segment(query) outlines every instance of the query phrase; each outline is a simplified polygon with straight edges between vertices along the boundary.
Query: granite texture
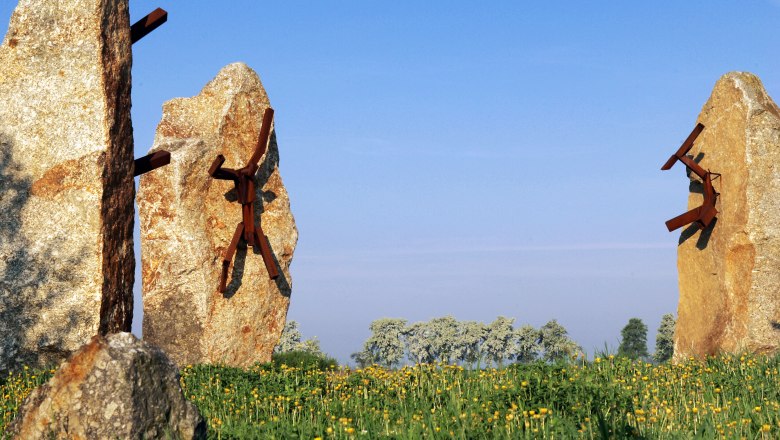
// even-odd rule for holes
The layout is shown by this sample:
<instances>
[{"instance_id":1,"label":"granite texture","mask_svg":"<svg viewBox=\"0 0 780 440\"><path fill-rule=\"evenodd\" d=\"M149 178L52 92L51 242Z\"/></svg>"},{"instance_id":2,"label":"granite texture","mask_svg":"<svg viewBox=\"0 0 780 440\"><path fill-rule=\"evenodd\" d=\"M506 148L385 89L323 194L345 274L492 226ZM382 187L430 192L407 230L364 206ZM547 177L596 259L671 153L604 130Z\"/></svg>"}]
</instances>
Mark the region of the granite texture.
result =
<instances>
[{"instance_id":1,"label":"granite texture","mask_svg":"<svg viewBox=\"0 0 780 440\"><path fill-rule=\"evenodd\" d=\"M129 329L132 318L132 292L134 265L132 233L134 192L132 173L133 152L130 113L131 49L127 0L21 0L13 13L7 33L0 49L0 371L17 368L22 364L41 366L59 363L96 334Z\"/></svg>"},{"instance_id":2,"label":"granite texture","mask_svg":"<svg viewBox=\"0 0 780 440\"><path fill-rule=\"evenodd\" d=\"M195 405L185 399L180 384L179 371L162 350L137 339L131 333L115 333L106 337L96 336L62 365L48 382L35 390L26 398L8 432L14 439L161 439L176 438L183 439L206 438L206 426Z\"/></svg>"},{"instance_id":3,"label":"granite texture","mask_svg":"<svg viewBox=\"0 0 780 440\"><path fill-rule=\"evenodd\" d=\"M733 72L723 76L716 84L698 119L705 127L689 154L705 168L723 175L714 181L715 190L721 193L716 206L719 211L716 222L703 232L692 226L682 232L678 249L678 263L680 295L675 338L674 359L730 352L776 353L780 345L780 110L767 94L759 78L749 73ZM688 205L689 209L701 204L702 198L700 180L691 174L691 192Z\"/></svg>"},{"instance_id":4,"label":"granite texture","mask_svg":"<svg viewBox=\"0 0 780 440\"><path fill-rule=\"evenodd\" d=\"M143 295L144 311L143 338L161 347L180 365L195 363L222 363L239 366L268 361L284 327L291 289L290 267L298 235L287 194L279 172L279 151L274 130L256 176L255 216L260 220L280 270L279 279L270 280L259 251L240 246L230 267L227 290L223 295L218 290L223 252L228 246L238 223L243 219L232 181L211 179L207 171L218 154L225 155L225 168L242 168L251 156L256 144L264 110L271 104L256 73L243 63L227 65L196 97L175 99L165 103L152 151L167 150L171 152L171 164L141 177L137 199L141 226Z\"/></svg>"}]
</instances>

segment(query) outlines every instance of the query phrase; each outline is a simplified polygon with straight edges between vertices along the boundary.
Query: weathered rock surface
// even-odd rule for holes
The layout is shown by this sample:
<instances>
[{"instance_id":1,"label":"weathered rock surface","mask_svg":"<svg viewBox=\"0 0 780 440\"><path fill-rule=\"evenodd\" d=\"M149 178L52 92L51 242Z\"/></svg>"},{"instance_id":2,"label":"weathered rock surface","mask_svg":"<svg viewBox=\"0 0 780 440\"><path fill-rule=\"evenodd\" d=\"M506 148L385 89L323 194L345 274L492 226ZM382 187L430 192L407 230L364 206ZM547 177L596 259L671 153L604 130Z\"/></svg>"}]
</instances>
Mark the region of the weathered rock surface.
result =
<instances>
[{"instance_id":1,"label":"weathered rock surface","mask_svg":"<svg viewBox=\"0 0 780 440\"><path fill-rule=\"evenodd\" d=\"M140 341L129 333L116 333L106 337L96 336L63 364L48 382L35 390L26 398L9 430L14 437L20 439L108 439L205 438L206 426L196 407L185 399L180 385L178 369L167 357L163 351L146 342Z\"/></svg>"},{"instance_id":2,"label":"weathered rock surface","mask_svg":"<svg viewBox=\"0 0 780 440\"><path fill-rule=\"evenodd\" d=\"M716 224L704 231L684 230L678 250L678 263L680 296L675 338L675 359L744 350L760 353L774 353L780 348L780 110L767 94L758 78L750 73L734 72L723 76L716 84L698 119L705 127L689 154L698 159L704 168L723 175L714 182L715 190L721 193L717 205L719 212ZM701 205L702 195L694 191L701 186L693 181L688 209Z\"/></svg>"},{"instance_id":3,"label":"weathered rock surface","mask_svg":"<svg viewBox=\"0 0 780 440\"><path fill-rule=\"evenodd\" d=\"M134 265L132 234L133 210L133 153L130 108L131 48L127 0L21 0L12 16L8 30L0 50L0 371L21 365L57 364L99 332L129 330L132 317L132 292Z\"/></svg>"},{"instance_id":4,"label":"weathered rock surface","mask_svg":"<svg viewBox=\"0 0 780 440\"><path fill-rule=\"evenodd\" d=\"M260 219L282 274L275 281L270 280L259 251L240 246L229 272L226 294L218 292L222 254L229 245L237 224L243 219L232 182L212 179L207 172L218 154L225 155L225 168L242 168L251 156L257 141L264 110L271 104L257 74L242 63L227 65L196 97L175 99L165 103L152 151L167 150L171 152L171 164L141 177L137 199L141 226L144 320L143 338L161 347L180 365L206 362L245 366L268 361L284 326L291 289L289 269L298 236L286 191L278 170L279 154L274 131L256 177L255 217Z\"/></svg>"}]
</instances>

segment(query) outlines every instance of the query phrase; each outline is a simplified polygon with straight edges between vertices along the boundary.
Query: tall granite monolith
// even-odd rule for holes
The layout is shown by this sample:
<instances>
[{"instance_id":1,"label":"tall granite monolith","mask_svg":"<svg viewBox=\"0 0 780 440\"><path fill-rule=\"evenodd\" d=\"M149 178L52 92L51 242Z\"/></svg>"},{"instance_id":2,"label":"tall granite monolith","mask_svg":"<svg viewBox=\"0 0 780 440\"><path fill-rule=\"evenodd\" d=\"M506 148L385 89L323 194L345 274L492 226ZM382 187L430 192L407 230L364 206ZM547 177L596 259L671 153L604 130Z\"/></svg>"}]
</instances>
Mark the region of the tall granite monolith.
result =
<instances>
[{"instance_id":1,"label":"tall granite monolith","mask_svg":"<svg viewBox=\"0 0 780 440\"><path fill-rule=\"evenodd\" d=\"M281 273L276 280L270 280L260 252L241 244L230 266L227 289L223 294L218 291L223 254L243 216L231 181L212 179L207 172L219 153L225 156L224 168L241 168L247 163L256 145L264 111L271 103L256 73L243 63L227 65L196 97L174 99L165 103L152 150L168 150L171 154L171 164L141 177L137 199L140 217L144 313L143 338L162 348L180 365L209 362L241 366L268 361L284 326L291 289L289 268L298 237L287 192L279 174L279 151L274 130L256 176L255 217L260 220Z\"/></svg>"},{"instance_id":2,"label":"tall granite monolith","mask_svg":"<svg viewBox=\"0 0 780 440\"><path fill-rule=\"evenodd\" d=\"M131 48L127 0L20 0L0 49L0 371L21 365L55 365L96 334L129 329L132 318L132 292L134 265L132 232L133 212L133 152L130 113Z\"/></svg>"},{"instance_id":3,"label":"tall granite monolith","mask_svg":"<svg viewBox=\"0 0 780 440\"><path fill-rule=\"evenodd\" d=\"M675 337L674 357L678 360L691 356L712 355L723 352L775 353L780 347L780 110L766 92L759 78L749 73L733 72L723 76L716 84L698 119L705 127L689 154L705 168L723 175L714 181L715 190L719 192L717 221L703 232L692 226L682 232L678 249L678 263L680 296ZM688 203L689 209L701 205L702 198L700 181L692 173L691 192Z\"/></svg>"}]
</instances>

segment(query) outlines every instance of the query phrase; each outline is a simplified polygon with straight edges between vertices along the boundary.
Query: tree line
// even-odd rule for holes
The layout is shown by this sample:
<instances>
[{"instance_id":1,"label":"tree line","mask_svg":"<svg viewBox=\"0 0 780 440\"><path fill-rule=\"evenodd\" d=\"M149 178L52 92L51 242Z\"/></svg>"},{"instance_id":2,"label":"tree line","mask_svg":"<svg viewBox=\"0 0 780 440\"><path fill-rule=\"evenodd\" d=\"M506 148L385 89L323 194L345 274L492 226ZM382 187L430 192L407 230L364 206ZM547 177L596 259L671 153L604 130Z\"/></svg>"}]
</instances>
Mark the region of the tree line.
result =
<instances>
[{"instance_id":1,"label":"tree line","mask_svg":"<svg viewBox=\"0 0 780 440\"><path fill-rule=\"evenodd\" d=\"M350 356L360 368L373 364L378 364L388 368L393 368L407 361L413 363L456 363L473 366L502 365L507 362L527 363L539 360L547 362L565 361L582 353L582 348L568 336L567 330L554 319L537 329L527 324L514 328L514 319L500 316L488 324L475 321L459 321L450 315L423 322L408 323L404 318L383 318L373 321L369 327L371 333L360 351L354 353ZM631 318L622 331L617 355L647 361L664 362L672 358L675 321L673 315L667 314L662 317L656 338L656 349L652 356L647 351L647 326L638 318ZM275 354L298 351L322 355L319 342L316 338L303 340L296 321L292 320L286 323L279 344L274 350Z\"/></svg>"}]
</instances>

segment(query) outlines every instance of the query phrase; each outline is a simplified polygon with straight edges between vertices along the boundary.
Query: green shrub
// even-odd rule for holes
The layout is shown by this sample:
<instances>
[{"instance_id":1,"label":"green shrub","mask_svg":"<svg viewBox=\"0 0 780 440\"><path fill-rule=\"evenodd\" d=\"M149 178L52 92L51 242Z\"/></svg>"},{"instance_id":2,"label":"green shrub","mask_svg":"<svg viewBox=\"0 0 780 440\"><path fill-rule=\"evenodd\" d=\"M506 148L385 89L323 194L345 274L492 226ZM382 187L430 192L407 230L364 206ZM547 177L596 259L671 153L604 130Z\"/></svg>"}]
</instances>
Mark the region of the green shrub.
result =
<instances>
[{"instance_id":1,"label":"green shrub","mask_svg":"<svg viewBox=\"0 0 780 440\"><path fill-rule=\"evenodd\" d=\"M273 354L271 364L276 369L280 369L282 364L291 367L300 368L304 370L318 370L322 371L338 367L338 362L333 358L327 356L305 351L291 351L287 352Z\"/></svg>"}]
</instances>

